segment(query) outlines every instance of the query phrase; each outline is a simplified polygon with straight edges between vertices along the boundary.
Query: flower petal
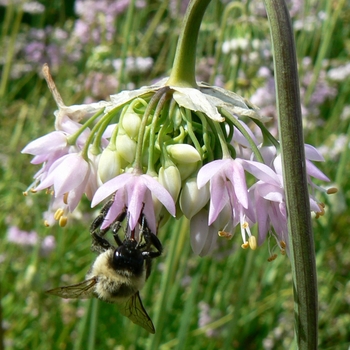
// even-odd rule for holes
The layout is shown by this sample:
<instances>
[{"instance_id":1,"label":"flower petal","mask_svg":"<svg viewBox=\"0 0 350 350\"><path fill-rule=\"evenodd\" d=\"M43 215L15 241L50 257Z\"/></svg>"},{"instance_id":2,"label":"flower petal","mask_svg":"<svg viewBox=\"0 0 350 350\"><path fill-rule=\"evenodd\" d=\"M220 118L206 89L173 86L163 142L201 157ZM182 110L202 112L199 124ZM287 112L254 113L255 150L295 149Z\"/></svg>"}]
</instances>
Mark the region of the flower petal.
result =
<instances>
[{"instance_id":1,"label":"flower petal","mask_svg":"<svg viewBox=\"0 0 350 350\"><path fill-rule=\"evenodd\" d=\"M128 173L124 173L120 175L119 175L103 184L96 192L92 200L91 207L93 207L100 203L102 201L116 191L125 186L125 184L135 175Z\"/></svg>"},{"instance_id":2,"label":"flower petal","mask_svg":"<svg viewBox=\"0 0 350 350\"><path fill-rule=\"evenodd\" d=\"M31 142L20 152L22 153L36 155L46 155L51 152L59 148L63 148L67 146L67 139L66 135L59 131L54 131Z\"/></svg>"},{"instance_id":3,"label":"flower petal","mask_svg":"<svg viewBox=\"0 0 350 350\"><path fill-rule=\"evenodd\" d=\"M146 174L142 175L141 174L142 179L151 192L164 206L172 216L175 216L176 210L174 201L172 197L166 189L156 180L150 176Z\"/></svg>"},{"instance_id":4,"label":"flower petal","mask_svg":"<svg viewBox=\"0 0 350 350\"><path fill-rule=\"evenodd\" d=\"M224 168L226 165L230 160L231 159L222 159L220 160L216 160L209 163L202 167L199 171L197 177L197 182L198 188L200 188L204 186L214 175L220 171L220 169Z\"/></svg>"}]
</instances>

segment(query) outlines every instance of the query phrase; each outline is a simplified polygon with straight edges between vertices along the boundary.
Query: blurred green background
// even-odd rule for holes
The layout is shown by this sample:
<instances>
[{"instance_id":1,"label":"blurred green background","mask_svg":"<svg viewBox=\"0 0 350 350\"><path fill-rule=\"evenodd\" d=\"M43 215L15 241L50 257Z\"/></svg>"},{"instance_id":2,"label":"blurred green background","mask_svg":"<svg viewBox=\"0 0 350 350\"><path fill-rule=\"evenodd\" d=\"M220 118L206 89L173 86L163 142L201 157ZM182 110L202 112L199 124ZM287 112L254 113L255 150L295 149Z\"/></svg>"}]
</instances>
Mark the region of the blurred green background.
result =
<instances>
[{"instance_id":1,"label":"blurred green background","mask_svg":"<svg viewBox=\"0 0 350 350\"><path fill-rule=\"evenodd\" d=\"M55 103L41 74L42 64L48 63L57 86L66 105L102 100L124 89L133 89L150 83L169 74L187 1L176 0L22 1L0 1L0 175L0 240L1 346L7 349L293 349L293 300L289 259L281 255L269 264L267 243L254 251L241 249L239 236L221 243L212 255L202 258L195 256L190 247L187 221L171 221L158 233L166 251L154 264L154 270L141 295L156 328L156 335L150 335L117 312L111 305L95 300L69 301L45 295L44 290L82 281L95 256L90 251L89 225L97 213L85 201L65 228L43 226L43 213L47 210L48 196L42 193L23 196L39 166L30 165L31 156L19 153L27 143L53 130ZM306 142L317 146L326 160L320 167L340 191L335 195L318 198L326 203L326 215L314 221L314 230L319 288L319 349L348 349L350 345L350 242L349 238L350 164L350 3L345 0L288 0L296 38ZM198 47L197 79L232 90L250 99L261 108L263 114L273 116L275 120L268 126L272 133L277 134L276 110L273 83L273 66L268 24L262 0L229 1L215 0L210 5L202 24Z\"/></svg>"}]
</instances>

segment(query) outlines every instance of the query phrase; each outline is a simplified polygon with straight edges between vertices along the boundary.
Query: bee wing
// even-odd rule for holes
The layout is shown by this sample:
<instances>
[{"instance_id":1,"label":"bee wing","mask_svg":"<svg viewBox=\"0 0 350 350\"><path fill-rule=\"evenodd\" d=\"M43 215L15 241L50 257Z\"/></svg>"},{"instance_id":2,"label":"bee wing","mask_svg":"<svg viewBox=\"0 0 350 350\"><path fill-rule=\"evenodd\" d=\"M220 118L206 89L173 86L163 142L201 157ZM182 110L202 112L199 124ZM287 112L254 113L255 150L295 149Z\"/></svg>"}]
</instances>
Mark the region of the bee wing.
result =
<instances>
[{"instance_id":1,"label":"bee wing","mask_svg":"<svg viewBox=\"0 0 350 350\"><path fill-rule=\"evenodd\" d=\"M118 305L118 309L121 313L123 315L127 317L134 323L142 327L150 333L155 334L155 329L153 323L151 319L147 313L143 305L138 291L130 298L124 303Z\"/></svg>"},{"instance_id":2,"label":"bee wing","mask_svg":"<svg viewBox=\"0 0 350 350\"><path fill-rule=\"evenodd\" d=\"M93 296L93 288L97 282L97 278L94 277L92 278L84 281L77 284L75 284L67 286L60 287L46 291L46 293L62 297L63 298L67 299L71 298L76 299L80 299L89 298Z\"/></svg>"}]
</instances>

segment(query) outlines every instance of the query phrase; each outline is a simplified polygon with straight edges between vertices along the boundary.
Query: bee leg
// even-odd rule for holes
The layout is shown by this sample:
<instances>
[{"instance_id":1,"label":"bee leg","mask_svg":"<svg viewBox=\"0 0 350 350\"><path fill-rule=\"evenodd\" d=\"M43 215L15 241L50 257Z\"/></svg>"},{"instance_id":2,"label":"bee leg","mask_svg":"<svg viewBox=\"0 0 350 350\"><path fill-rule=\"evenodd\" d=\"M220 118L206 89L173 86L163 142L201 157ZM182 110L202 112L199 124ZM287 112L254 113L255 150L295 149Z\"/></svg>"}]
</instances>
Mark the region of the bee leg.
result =
<instances>
[{"instance_id":1,"label":"bee leg","mask_svg":"<svg viewBox=\"0 0 350 350\"><path fill-rule=\"evenodd\" d=\"M102 224L108 212L114 201L114 194L113 196L102 208L99 215L95 218L90 226L90 232L91 234L97 231L98 229ZM101 230L102 235L103 235L107 232L109 228L105 230Z\"/></svg>"},{"instance_id":2,"label":"bee leg","mask_svg":"<svg viewBox=\"0 0 350 350\"><path fill-rule=\"evenodd\" d=\"M113 247L108 241L94 232L90 235L92 236L92 240L91 249L92 251L100 254L109 249Z\"/></svg>"},{"instance_id":3,"label":"bee leg","mask_svg":"<svg viewBox=\"0 0 350 350\"><path fill-rule=\"evenodd\" d=\"M112 225L110 226L112 229L112 233L115 240L118 246L124 245L118 234L119 229L120 230L122 222L123 222L127 214L126 209L116 218L116 219Z\"/></svg>"},{"instance_id":4,"label":"bee leg","mask_svg":"<svg viewBox=\"0 0 350 350\"><path fill-rule=\"evenodd\" d=\"M141 231L145 241L145 244L139 247L140 248L146 247L149 249L152 245L159 253L158 257L159 256L161 255L163 249L160 241L156 235L150 231L149 227L148 227L146 219L144 215L142 213L141 230Z\"/></svg>"}]
</instances>

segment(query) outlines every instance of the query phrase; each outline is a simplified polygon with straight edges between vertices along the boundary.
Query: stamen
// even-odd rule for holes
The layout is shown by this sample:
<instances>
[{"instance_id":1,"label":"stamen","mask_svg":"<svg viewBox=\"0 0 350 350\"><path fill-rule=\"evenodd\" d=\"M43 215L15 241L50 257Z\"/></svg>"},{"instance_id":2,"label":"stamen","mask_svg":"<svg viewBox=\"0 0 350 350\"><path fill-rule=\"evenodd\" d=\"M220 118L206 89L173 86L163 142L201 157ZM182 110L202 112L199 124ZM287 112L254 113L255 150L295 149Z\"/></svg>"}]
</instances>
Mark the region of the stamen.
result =
<instances>
[{"instance_id":1,"label":"stamen","mask_svg":"<svg viewBox=\"0 0 350 350\"><path fill-rule=\"evenodd\" d=\"M280 247L283 249L287 248L286 247L286 242L282 240L280 242Z\"/></svg>"},{"instance_id":2,"label":"stamen","mask_svg":"<svg viewBox=\"0 0 350 350\"><path fill-rule=\"evenodd\" d=\"M328 194L334 194L338 192L338 189L334 187L330 188L325 192Z\"/></svg>"},{"instance_id":3,"label":"stamen","mask_svg":"<svg viewBox=\"0 0 350 350\"><path fill-rule=\"evenodd\" d=\"M50 227L50 225L48 221L46 219L44 222L44 226L49 227Z\"/></svg>"},{"instance_id":4,"label":"stamen","mask_svg":"<svg viewBox=\"0 0 350 350\"><path fill-rule=\"evenodd\" d=\"M65 227L67 223L68 219L66 216L61 216L59 220L59 226L61 227Z\"/></svg>"},{"instance_id":5,"label":"stamen","mask_svg":"<svg viewBox=\"0 0 350 350\"><path fill-rule=\"evenodd\" d=\"M37 193L37 191L33 188L30 189L31 193Z\"/></svg>"},{"instance_id":6,"label":"stamen","mask_svg":"<svg viewBox=\"0 0 350 350\"><path fill-rule=\"evenodd\" d=\"M285 249L281 249L281 255L286 255L286 253Z\"/></svg>"},{"instance_id":7,"label":"stamen","mask_svg":"<svg viewBox=\"0 0 350 350\"><path fill-rule=\"evenodd\" d=\"M233 236L233 234L229 232L223 231L218 231L219 238L220 237L222 237L228 239L226 240L231 240Z\"/></svg>"},{"instance_id":8,"label":"stamen","mask_svg":"<svg viewBox=\"0 0 350 350\"><path fill-rule=\"evenodd\" d=\"M247 249L249 246L249 242L246 242L241 245L241 246L243 249Z\"/></svg>"},{"instance_id":9,"label":"stamen","mask_svg":"<svg viewBox=\"0 0 350 350\"><path fill-rule=\"evenodd\" d=\"M269 262L270 262L276 259L277 258L277 254L274 254L270 256L267 260Z\"/></svg>"},{"instance_id":10,"label":"stamen","mask_svg":"<svg viewBox=\"0 0 350 350\"><path fill-rule=\"evenodd\" d=\"M62 208L58 208L60 209L57 209L54 215L54 219L57 221L60 220L64 213L64 210Z\"/></svg>"},{"instance_id":11,"label":"stamen","mask_svg":"<svg viewBox=\"0 0 350 350\"><path fill-rule=\"evenodd\" d=\"M63 196L63 201L67 206L68 202L68 194L70 193L66 192Z\"/></svg>"},{"instance_id":12,"label":"stamen","mask_svg":"<svg viewBox=\"0 0 350 350\"><path fill-rule=\"evenodd\" d=\"M28 192L27 191L23 191L25 192L22 192L23 196L28 196Z\"/></svg>"},{"instance_id":13,"label":"stamen","mask_svg":"<svg viewBox=\"0 0 350 350\"><path fill-rule=\"evenodd\" d=\"M249 245L252 250L255 250L257 247L256 239L255 236L250 236L248 240Z\"/></svg>"},{"instance_id":14,"label":"stamen","mask_svg":"<svg viewBox=\"0 0 350 350\"><path fill-rule=\"evenodd\" d=\"M325 213L324 206L322 204L318 204L319 209L320 207L320 212L315 213L318 214L320 215L318 216L323 216Z\"/></svg>"}]
</instances>

